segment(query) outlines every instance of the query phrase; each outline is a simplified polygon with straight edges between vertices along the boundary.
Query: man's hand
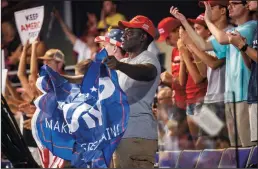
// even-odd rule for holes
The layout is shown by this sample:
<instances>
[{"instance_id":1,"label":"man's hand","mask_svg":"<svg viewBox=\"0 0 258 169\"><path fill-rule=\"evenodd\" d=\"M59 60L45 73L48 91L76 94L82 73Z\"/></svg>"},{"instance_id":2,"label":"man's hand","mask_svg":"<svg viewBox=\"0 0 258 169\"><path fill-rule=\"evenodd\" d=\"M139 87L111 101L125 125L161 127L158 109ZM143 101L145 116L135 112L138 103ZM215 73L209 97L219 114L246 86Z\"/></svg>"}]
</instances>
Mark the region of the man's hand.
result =
<instances>
[{"instance_id":1,"label":"man's hand","mask_svg":"<svg viewBox=\"0 0 258 169\"><path fill-rule=\"evenodd\" d=\"M190 37L189 37L188 33L184 30L182 29L184 28L180 27L180 38L185 45L187 45L194 44L194 43Z\"/></svg>"},{"instance_id":2,"label":"man's hand","mask_svg":"<svg viewBox=\"0 0 258 169\"><path fill-rule=\"evenodd\" d=\"M104 63L109 67L107 68L114 69L118 70L118 68L121 63L122 62L120 62L113 56L109 56L107 57L101 62Z\"/></svg>"},{"instance_id":3,"label":"man's hand","mask_svg":"<svg viewBox=\"0 0 258 169\"><path fill-rule=\"evenodd\" d=\"M205 22L211 22L212 14L211 10L211 6L210 6L209 2L205 2L204 0L205 10L205 17L204 15Z\"/></svg>"},{"instance_id":4,"label":"man's hand","mask_svg":"<svg viewBox=\"0 0 258 169\"><path fill-rule=\"evenodd\" d=\"M186 48L185 44L183 43L182 39L178 39L177 44L178 49L182 49Z\"/></svg>"},{"instance_id":5,"label":"man's hand","mask_svg":"<svg viewBox=\"0 0 258 169\"><path fill-rule=\"evenodd\" d=\"M25 53L30 46L29 41L28 39L23 47L23 50Z\"/></svg>"},{"instance_id":6,"label":"man's hand","mask_svg":"<svg viewBox=\"0 0 258 169\"><path fill-rule=\"evenodd\" d=\"M227 32L228 40L229 38L229 43L235 46L240 49L245 45L246 41L247 40L243 37L241 35L238 31L233 31L235 32Z\"/></svg>"},{"instance_id":7,"label":"man's hand","mask_svg":"<svg viewBox=\"0 0 258 169\"><path fill-rule=\"evenodd\" d=\"M36 40L32 42L32 48L36 48L39 43L39 38L36 39Z\"/></svg>"},{"instance_id":8,"label":"man's hand","mask_svg":"<svg viewBox=\"0 0 258 169\"><path fill-rule=\"evenodd\" d=\"M173 6L170 8L170 15L171 13L174 17L182 22L183 22L187 21L185 16L179 12L178 8Z\"/></svg>"},{"instance_id":9,"label":"man's hand","mask_svg":"<svg viewBox=\"0 0 258 169\"><path fill-rule=\"evenodd\" d=\"M25 129L31 130L31 119L28 119L24 121L23 125Z\"/></svg>"},{"instance_id":10,"label":"man's hand","mask_svg":"<svg viewBox=\"0 0 258 169\"><path fill-rule=\"evenodd\" d=\"M163 72L160 76L161 82L165 84L168 84L170 82L171 83L172 79L172 75L168 72L167 71ZM169 85L171 86L171 84Z\"/></svg>"},{"instance_id":11,"label":"man's hand","mask_svg":"<svg viewBox=\"0 0 258 169\"><path fill-rule=\"evenodd\" d=\"M34 105L30 105L32 104L25 102L27 103L23 103L18 106L19 111L23 112L27 114L34 114L36 110L36 107Z\"/></svg>"}]
</instances>

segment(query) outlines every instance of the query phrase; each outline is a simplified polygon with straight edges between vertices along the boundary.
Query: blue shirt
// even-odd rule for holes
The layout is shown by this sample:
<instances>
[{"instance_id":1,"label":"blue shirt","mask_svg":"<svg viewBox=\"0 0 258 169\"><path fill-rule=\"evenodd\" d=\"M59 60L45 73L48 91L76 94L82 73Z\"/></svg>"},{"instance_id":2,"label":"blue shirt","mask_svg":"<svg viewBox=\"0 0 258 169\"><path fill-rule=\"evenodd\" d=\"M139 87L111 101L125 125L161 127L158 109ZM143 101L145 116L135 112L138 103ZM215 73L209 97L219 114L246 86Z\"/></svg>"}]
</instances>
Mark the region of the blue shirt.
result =
<instances>
[{"instance_id":1,"label":"blue shirt","mask_svg":"<svg viewBox=\"0 0 258 169\"><path fill-rule=\"evenodd\" d=\"M225 102L238 102L247 101L248 86L250 77L250 72L246 66L244 62L240 51L234 46L230 44L226 45L222 45L218 43L218 41L214 38L210 41L214 49L214 51L219 59L226 58L226 69L225 84L226 82L225 91ZM254 34L256 33L257 25L257 21L249 21L245 23L229 30L227 31L232 32L233 30L237 30L242 36L246 38L247 45L251 45L253 42ZM234 96L235 94L235 99L233 98Z\"/></svg>"},{"instance_id":2,"label":"blue shirt","mask_svg":"<svg viewBox=\"0 0 258 169\"><path fill-rule=\"evenodd\" d=\"M258 79L258 63L252 60L251 67L251 75L249 83L248 92L248 103L250 104L254 103L258 103L258 85L257 87ZM253 48L257 50L257 34L256 32L255 38L253 42Z\"/></svg>"}]
</instances>

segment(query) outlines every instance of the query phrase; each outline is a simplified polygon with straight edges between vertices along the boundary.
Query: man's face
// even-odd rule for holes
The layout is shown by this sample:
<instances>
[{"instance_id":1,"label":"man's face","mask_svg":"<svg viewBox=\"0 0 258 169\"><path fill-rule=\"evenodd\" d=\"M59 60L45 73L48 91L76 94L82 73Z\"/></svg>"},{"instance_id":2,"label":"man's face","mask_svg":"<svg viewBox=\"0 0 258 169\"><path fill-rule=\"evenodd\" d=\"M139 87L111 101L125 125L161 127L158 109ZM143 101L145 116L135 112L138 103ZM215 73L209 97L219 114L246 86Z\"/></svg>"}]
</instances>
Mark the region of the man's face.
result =
<instances>
[{"instance_id":1,"label":"man's face","mask_svg":"<svg viewBox=\"0 0 258 169\"><path fill-rule=\"evenodd\" d=\"M194 24L194 28L197 34L203 38L203 39L207 39L210 35L210 31L207 29L202 25L198 24Z\"/></svg>"},{"instance_id":2,"label":"man's face","mask_svg":"<svg viewBox=\"0 0 258 169\"><path fill-rule=\"evenodd\" d=\"M108 15L112 12L114 8L114 4L110 1L104 1L103 4L103 8L106 14Z\"/></svg>"},{"instance_id":3,"label":"man's face","mask_svg":"<svg viewBox=\"0 0 258 169\"><path fill-rule=\"evenodd\" d=\"M138 47L141 43L142 39L141 41L143 34L143 30L136 28L126 28L124 33L123 35L124 43L123 41L124 50L128 52L134 52Z\"/></svg>"},{"instance_id":4,"label":"man's face","mask_svg":"<svg viewBox=\"0 0 258 169\"><path fill-rule=\"evenodd\" d=\"M13 41L13 40L15 36L15 31L13 27L10 23L6 22L4 22L1 24L2 32L2 36L3 40L2 38L3 43L7 45L8 44Z\"/></svg>"},{"instance_id":5,"label":"man's face","mask_svg":"<svg viewBox=\"0 0 258 169\"><path fill-rule=\"evenodd\" d=\"M248 6L250 11L257 11L257 1L253 0L252 1L248 1Z\"/></svg>"},{"instance_id":6,"label":"man's face","mask_svg":"<svg viewBox=\"0 0 258 169\"><path fill-rule=\"evenodd\" d=\"M167 38L166 37L166 41L167 45L174 46L174 47L177 46L177 42L179 38L179 28L176 29L170 32Z\"/></svg>"},{"instance_id":7,"label":"man's face","mask_svg":"<svg viewBox=\"0 0 258 169\"><path fill-rule=\"evenodd\" d=\"M240 17L244 14L243 13L247 12L245 11L249 9L245 8L247 7L243 5L241 1L229 1L229 4L228 8L229 12L229 16L233 19L235 19Z\"/></svg>"},{"instance_id":8,"label":"man's face","mask_svg":"<svg viewBox=\"0 0 258 169\"><path fill-rule=\"evenodd\" d=\"M212 16L211 21L214 22L220 19L221 15L221 10L224 8L220 8L219 5L214 5L216 6L212 6L211 9Z\"/></svg>"}]
</instances>

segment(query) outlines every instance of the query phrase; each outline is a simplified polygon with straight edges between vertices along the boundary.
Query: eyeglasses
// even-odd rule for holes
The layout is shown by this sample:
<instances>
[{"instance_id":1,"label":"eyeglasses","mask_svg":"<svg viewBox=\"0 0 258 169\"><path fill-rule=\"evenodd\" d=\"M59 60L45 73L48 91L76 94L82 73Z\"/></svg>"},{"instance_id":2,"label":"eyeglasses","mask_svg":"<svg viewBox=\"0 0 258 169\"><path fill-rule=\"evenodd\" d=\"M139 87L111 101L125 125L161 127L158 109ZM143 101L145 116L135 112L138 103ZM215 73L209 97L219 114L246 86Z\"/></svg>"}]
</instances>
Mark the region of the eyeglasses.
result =
<instances>
[{"instance_id":1,"label":"eyeglasses","mask_svg":"<svg viewBox=\"0 0 258 169\"><path fill-rule=\"evenodd\" d=\"M244 5L243 2L229 2L229 5L227 6L235 7L240 4Z\"/></svg>"}]
</instances>

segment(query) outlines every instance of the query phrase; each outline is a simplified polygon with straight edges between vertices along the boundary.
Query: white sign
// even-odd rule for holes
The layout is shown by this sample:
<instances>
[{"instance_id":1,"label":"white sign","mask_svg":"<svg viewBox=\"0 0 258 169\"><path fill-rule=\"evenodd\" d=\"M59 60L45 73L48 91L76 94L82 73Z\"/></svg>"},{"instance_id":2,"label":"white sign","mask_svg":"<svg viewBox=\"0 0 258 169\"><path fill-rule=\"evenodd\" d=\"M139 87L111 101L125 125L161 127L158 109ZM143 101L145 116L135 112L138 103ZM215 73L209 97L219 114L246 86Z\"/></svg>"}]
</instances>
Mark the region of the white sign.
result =
<instances>
[{"instance_id":1,"label":"white sign","mask_svg":"<svg viewBox=\"0 0 258 169\"><path fill-rule=\"evenodd\" d=\"M200 111L200 113L196 113L195 115L191 116L195 122L197 124L206 132L211 136L217 136L221 130L223 128L224 124L211 109L210 110L207 106L203 105Z\"/></svg>"},{"instance_id":2,"label":"white sign","mask_svg":"<svg viewBox=\"0 0 258 169\"><path fill-rule=\"evenodd\" d=\"M32 8L20 11L18 11L14 13L15 17L16 25L17 28L23 45L25 44L28 39L31 44L34 40L35 41L39 34L43 23L44 15L44 6L40 6L38 7Z\"/></svg>"},{"instance_id":3,"label":"white sign","mask_svg":"<svg viewBox=\"0 0 258 169\"><path fill-rule=\"evenodd\" d=\"M1 90L2 89L1 91L4 95L5 91L6 85L7 71L9 70L5 69L2 69L2 75L1 78L2 76L1 82L2 80L1 88L2 86Z\"/></svg>"}]
</instances>

